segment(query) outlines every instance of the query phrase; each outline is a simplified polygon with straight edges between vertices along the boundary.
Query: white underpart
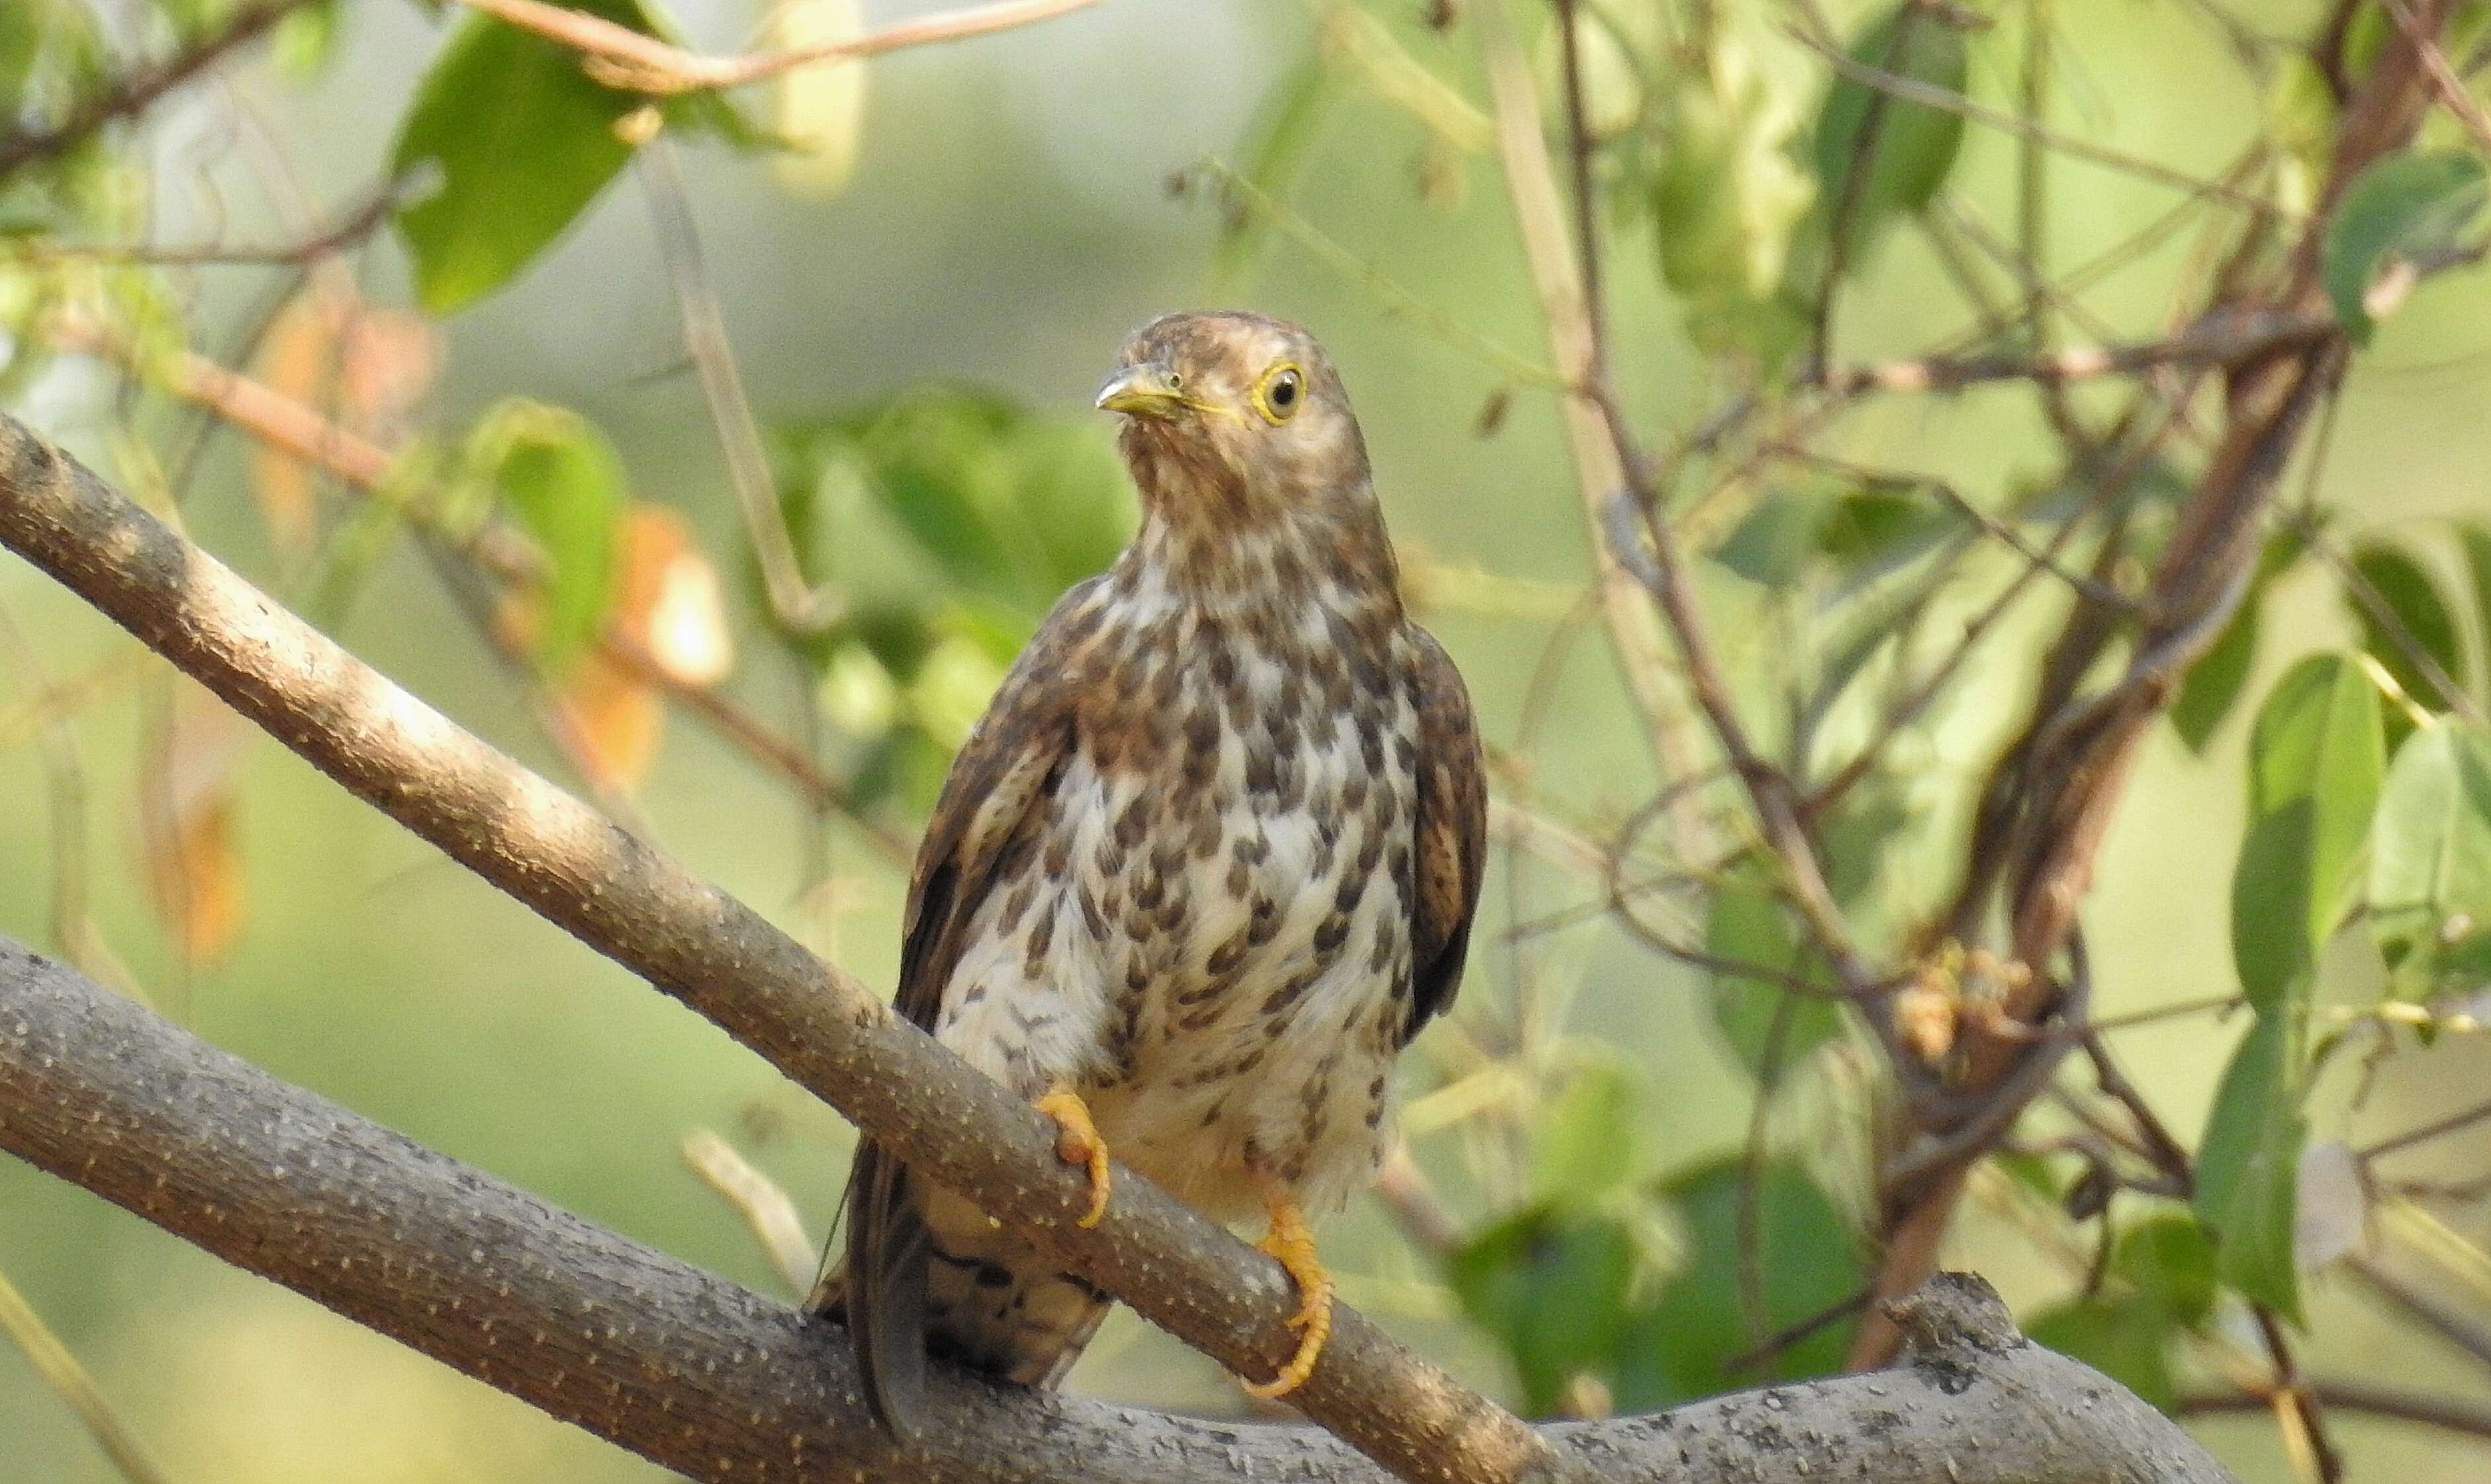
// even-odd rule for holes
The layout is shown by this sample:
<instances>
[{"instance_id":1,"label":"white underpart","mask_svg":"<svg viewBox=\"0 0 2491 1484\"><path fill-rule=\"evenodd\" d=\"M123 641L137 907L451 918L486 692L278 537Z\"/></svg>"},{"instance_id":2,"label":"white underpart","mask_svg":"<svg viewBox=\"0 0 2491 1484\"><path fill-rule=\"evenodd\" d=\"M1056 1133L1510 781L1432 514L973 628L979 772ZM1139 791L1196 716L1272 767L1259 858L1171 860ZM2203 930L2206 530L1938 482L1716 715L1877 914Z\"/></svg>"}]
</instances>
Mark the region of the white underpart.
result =
<instances>
[{"instance_id":1,"label":"white underpart","mask_svg":"<svg viewBox=\"0 0 2491 1484\"><path fill-rule=\"evenodd\" d=\"M1391 995L1392 982L1408 979L1410 910L1387 866L1393 844L1415 846L1415 780L1398 770L1399 742L1414 739L1418 720L1408 696L1382 697L1384 768L1367 779L1370 797L1389 790L1395 800L1389 838L1326 968L1276 1016L1265 1010L1273 991L1322 958L1314 944L1344 876L1355 871L1376 816L1372 802L1350 818L1338 808L1345 785L1367 771L1356 726L1344 715L1327 730L1319 692L1309 692L1296 757L1303 785L1292 808L1248 790L1248 747L1265 745L1265 733L1222 727L1216 782L1192 796L1196 806L1219 808L1222 849L1179 868L1191 909L1177 931L1154 935L1141 951L1151 974L1128 1077L1116 1075L1106 1049L1125 998L1130 945L1119 915L1102 943L1087 928L1078 888L1131 905L1150 849L1131 850L1114 877L1099 870L1102 846L1138 792L1182 793L1184 727L1171 728L1169 756L1130 759L1104 777L1077 754L1060 781L1061 828L1072 836L1070 879L1043 887L1027 918L1004 933L1001 890L982 903L945 996L939 1038L1025 1097L1061 1084L1082 1091L1115 1155L1212 1215L1231 1221L1258 1212L1265 1193L1287 1193L1311 1208L1332 1208L1372 1172L1390 1123L1370 1127L1371 1088L1386 1077L1407 1001ZM1258 892L1279 904L1278 924L1227 992L1188 1006L1176 998L1207 982L1211 954L1246 927ZM1278 701L1284 668L1230 627L1231 647L1256 714ZM1256 835L1269 846L1241 898L1230 891L1231 840ZM1179 719L1216 693L1209 665L1195 656L1182 682ZM1299 641L1319 653L1333 641L1324 599L1299 617ZM1163 616L1177 599L1146 584L1122 596L1134 619ZM1032 981L1025 939L1038 915L1053 914L1052 946ZM1188 1082L1197 1074L1247 1057L1265 1048L1249 1071ZM1195 816L1160 812L1151 838L1185 831ZM1338 831L1328 864L1319 868L1326 824ZM1385 971L1373 969L1379 935L1387 940Z\"/></svg>"}]
</instances>

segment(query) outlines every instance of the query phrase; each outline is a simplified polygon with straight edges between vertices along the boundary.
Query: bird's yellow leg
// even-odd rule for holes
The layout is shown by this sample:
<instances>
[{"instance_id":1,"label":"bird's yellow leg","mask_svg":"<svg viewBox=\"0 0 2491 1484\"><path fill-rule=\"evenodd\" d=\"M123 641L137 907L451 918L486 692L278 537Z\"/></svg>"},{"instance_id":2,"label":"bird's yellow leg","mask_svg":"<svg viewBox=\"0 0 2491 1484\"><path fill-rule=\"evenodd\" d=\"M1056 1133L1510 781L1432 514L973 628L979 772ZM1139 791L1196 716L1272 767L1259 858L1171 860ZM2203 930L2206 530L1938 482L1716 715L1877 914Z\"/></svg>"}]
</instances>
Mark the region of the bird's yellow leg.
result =
<instances>
[{"instance_id":1,"label":"bird's yellow leg","mask_svg":"<svg viewBox=\"0 0 2491 1484\"><path fill-rule=\"evenodd\" d=\"M1267 1400L1282 1396L1300 1387L1311 1375L1332 1329L1333 1279L1319 1262L1310 1228L1295 1200L1275 1192L1266 1197L1271 1228L1256 1246L1281 1263L1299 1289L1302 1304L1288 1324L1301 1331L1300 1346L1291 1360L1270 1382L1246 1383L1248 1395Z\"/></svg>"},{"instance_id":2,"label":"bird's yellow leg","mask_svg":"<svg viewBox=\"0 0 2491 1484\"><path fill-rule=\"evenodd\" d=\"M1058 1156L1067 1163L1085 1165L1091 1181L1091 1204L1076 1224L1085 1229L1097 1226L1108 1207L1111 1183L1107 1147L1097 1129L1084 1100L1070 1089L1060 1087L1038 1099L1033 1106L1059 1124Z\"/></svg>"}]
</instances>

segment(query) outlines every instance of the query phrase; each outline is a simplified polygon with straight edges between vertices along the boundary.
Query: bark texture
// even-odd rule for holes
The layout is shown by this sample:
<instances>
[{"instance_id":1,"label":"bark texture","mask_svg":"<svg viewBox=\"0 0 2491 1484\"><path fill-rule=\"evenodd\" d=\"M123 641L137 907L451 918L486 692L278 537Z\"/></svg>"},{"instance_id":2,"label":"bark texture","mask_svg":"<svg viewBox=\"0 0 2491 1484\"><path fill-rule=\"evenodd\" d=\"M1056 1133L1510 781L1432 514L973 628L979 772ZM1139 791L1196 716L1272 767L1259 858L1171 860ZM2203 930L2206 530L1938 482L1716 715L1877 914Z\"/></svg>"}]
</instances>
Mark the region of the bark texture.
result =
<instances>
[{"instance_id":1,"label":"bark texture","mask_svg":"<svg viewBox=\"0 0 2491 1484\"><path fill-rule=\"evenodd\" d=\"M0 1147L203 1247L662 1466L702 1481L925 1481L936 1484L1178 1484L1248 1478L1382 1484L1386 1472L1319 1428L1176 1417L1050 1393L995 1388L937 1370L929 1433L905 1454L866 1421L843 1334L835 1327L633 1242L270 1076L10 941L0 938ZM1566 1463L1603 1480L1718 1484L1776 1480L1904 1484L2232 1484L2231 1477L2175 1425L2097 1373L2021 1338L1978 1279L1945 1277L1899 1308L1915 1351L1902 1369L1737 1393L1650 1416L1549 1427L1542 1435Z\"/></svg>"}]
</instances>

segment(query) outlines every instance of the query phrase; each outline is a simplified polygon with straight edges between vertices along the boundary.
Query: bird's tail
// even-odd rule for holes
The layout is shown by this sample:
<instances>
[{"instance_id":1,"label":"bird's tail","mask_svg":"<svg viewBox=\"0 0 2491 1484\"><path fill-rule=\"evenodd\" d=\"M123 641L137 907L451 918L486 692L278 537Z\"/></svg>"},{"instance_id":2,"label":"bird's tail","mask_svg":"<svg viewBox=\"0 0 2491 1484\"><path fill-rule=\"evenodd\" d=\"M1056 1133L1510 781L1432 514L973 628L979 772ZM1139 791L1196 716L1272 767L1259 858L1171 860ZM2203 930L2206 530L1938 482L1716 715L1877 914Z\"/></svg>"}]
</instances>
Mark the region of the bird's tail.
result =
<instances>
[{"instance_id":1,"label":"bird's tail","mask_svg":"<svg viewBox=\"0 0 2491 1484\"><path fill-rule=\"evenodd\" d=\"M1016 1385L1058 1385L1096 1332L1111 1302L1105 1294L1074 1275L1060 1272L1021 1237L998 1225L965 1199L915 1179L878 1145L863 1143L846 1195L847 1240L844 1260L819 1282L807 1305L848 1324L868 1408L885 1426L903 1440L920 1434L924 1413L924 1361L928 1353Z\"/></svg>"}]
</instances>

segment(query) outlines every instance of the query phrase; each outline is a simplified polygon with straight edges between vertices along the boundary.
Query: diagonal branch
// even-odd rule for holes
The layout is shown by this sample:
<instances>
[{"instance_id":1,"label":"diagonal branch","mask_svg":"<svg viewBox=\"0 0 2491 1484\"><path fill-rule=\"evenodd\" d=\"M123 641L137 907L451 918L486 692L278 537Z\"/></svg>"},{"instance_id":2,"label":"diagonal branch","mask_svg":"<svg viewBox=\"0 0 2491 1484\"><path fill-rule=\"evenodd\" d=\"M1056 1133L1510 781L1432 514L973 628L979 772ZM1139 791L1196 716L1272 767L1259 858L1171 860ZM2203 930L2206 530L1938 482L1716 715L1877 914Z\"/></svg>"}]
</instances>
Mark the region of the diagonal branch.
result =
<instances>
[{"instance_id":1,"label":"diagonal branch","mask_svg":"<svg viewBox=\"0 0 2491 1484\"><path fill-rule=\"evenodd\" d=\"M1245 1478L1383 1484L1384 1473L1319 1429L1178 1417L934 1374L936 1402L923 1443L901 1453L869 1422L838 1330L658 1253L279 1081L0 937L0 1148L461 1371L695 1480L765 1484L1203 1484ZM1652 1416L1551 1427L1551 1454L1610 1478L1737 1484L1763 1478L1862 1478L1882 1484L2237 1484L2183 1432L2097 1373L2019 1337L1976 1279L1919 1295L1903 1311L1920 1345L1915 1369L1745 1391Z\"/></svg>"},{"instance_id":2,"label":"diagonal branch","mask_svg":"<svg viewBox=\"0 0 2491 1484\"><path fill-rule=\"evenodd\" d=\"M1295 1290L1278 1266L1139 1178L1119 1170L1118 1199L1094 1231L1072 1225L1087 1204L1087 1178L1056 1158L1054 1125L893 1013L867 987L817 958L748 908L497 752L366 666L13 420L0 415L0 538L340 783L552 922L705 1015L946 1187L974 1193L988 1214L1024 1230L1044 1253L1240 1374L1271 1375L1297 1350ZM1570 1474L1543 1438L1341 1307L1322 1368L1293 1398L1305 1411L1408 1479L1492 1484Z\"/></svg>"},{"instance_id":3,"label":"diagonal branch","mask_svg":"<svg viewBox=\"0 0 2491 1484\"><path fill-rule=\"evenodd\" d=\"M64 118L49 127L0 133L0 180L30 163L56 158L77 148L114 121L141 114L162 98L238 48L259 39L293 13L307 9L316 0L254 0L228 16L217 30L197 39L168 58L135 70L74 104Z\"/></svg>"},{"instance_id":4,"label":"diagonal branch","mask_svg":"<svg viewBox=\"0 0 2491 1484\"><path fill-rule=\"evenodd\" d=\"M2078 694L2075 684L2113 634L2096 605L2078 603L2064 628L2026 727L1993 770L1977 813L1963 883L1925 937L1973 943L1993 913L2007 919L2010 962L2025 971L1997 997L1997 1013L1965 1029L1959 1072L1942 1089L1920 1068L1901 1064L1915 1105L1907 1111L1912 1137L1942 1139L1967 1116L1986 1116L1986 1099L2012 1088L2016 1066L2056 1040L2015 1033L2049 1019L2060 985L2051 970L2069 947L2101 842L2148 731L2173 699L2185 666L2213 642L2247 586L2276 487L2314 410L2337 386L2350 353L2341 331L2284 340L2225 366L2225 426L2154 570L2142 626L2122 675L2097 693ZM2306 323L2330 312L2318 261L2328 220L2345 187L2367 165L2411 138L2430 99L2416 45L2401 34L2383 48L2345 108L2332 144L2321 203L2271 281L2236 284L2201 323L2241 314L2277 324ZM1950 1159L1881 1180L1882 1294L1908 1293L1935 1269L1939 1245L1982 1143ZM1890 1354L1900 1336L1872 1319L1855 1337L1853 1362L1873 1364ZM2419 15L2430 35L2446 22L2451 0L2424 0Z\"/></svg>"}]
</instances>

